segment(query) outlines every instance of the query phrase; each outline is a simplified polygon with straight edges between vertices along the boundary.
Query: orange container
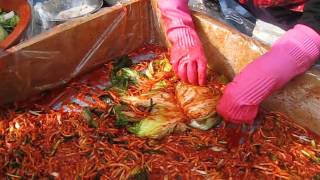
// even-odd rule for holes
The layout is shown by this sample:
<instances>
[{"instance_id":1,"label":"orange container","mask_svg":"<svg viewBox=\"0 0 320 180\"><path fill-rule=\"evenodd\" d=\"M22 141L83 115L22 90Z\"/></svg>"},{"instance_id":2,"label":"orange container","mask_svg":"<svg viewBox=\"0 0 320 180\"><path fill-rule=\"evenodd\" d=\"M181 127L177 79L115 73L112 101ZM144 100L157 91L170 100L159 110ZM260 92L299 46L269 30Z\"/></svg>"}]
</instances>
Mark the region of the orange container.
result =
<instances>
[{"instance_id":1,"label":"orange container","mask_svg":"<svg viewBox=\"0 0 320 180\"><path fill-rule=\"evenodd\" d=\"M15 44L16 43L18 43L21 38L21 37L26 30L28 26L32 16L31 6L29 5L28 0L11 0L13 1L7 0L0 0L0 7L3 11L10 12L8 11L13 11L20 17L20 21L15 28L9 35L7 38L0 42L0 49L5 49Z\"/></svg>"}]
</instances>

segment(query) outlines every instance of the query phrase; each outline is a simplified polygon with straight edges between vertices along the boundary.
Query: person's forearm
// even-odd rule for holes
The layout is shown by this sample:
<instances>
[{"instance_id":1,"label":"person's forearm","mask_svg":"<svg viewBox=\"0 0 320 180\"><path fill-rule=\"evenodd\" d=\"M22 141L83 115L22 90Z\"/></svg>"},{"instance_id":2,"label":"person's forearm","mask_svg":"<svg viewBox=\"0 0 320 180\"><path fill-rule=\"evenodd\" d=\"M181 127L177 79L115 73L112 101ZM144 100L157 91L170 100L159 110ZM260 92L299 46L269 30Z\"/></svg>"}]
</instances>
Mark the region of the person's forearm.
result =
<instances>
[{"instance_id":1,"label":"person's forearm","mask_svg":"<svg viewBox=\"0 0 320 180\"><path fill-rule=\"evenodd\" d=\"M320 0L308 0L305 5L303 14L300 20L299 21L300 24L303 24L310 27L316 31L320 34Z\"/></svg>"},{"instance_id":2,"label":"person's forearm","mask_svg":"<svg viewBox=\"0 0 320 180\"><path fill-rule=\"evenodd\" d=\"M167 33L168 37L172 44L173 43L177 43L189 46L193 44L191 41L190 34L195 33L193 30L194 28L194 23L193 23L190 11L188 7L188 0L158 0L158 5L161 12L162 17L166 26Z\"/></svg>"},{"instance_id":3,"label":"person's forearm","mask_svg":"<svg viewBox=\"0 0 320 180\"><path fill-rule=\"evenodd\" d=\"M191 24L187 24L193 26L192 20L190 14L190 12L188 6L188 0L158 0L158 6L161 12L162 17L166 18L165 19L170 21L166 23L170 24L171 21L176 21L176 20L181 19L187 22Z\"/></svg>"},{"instance_id":4,"label":"person's forearm","mask_svg":"<svg viewBox=\"0 0 320 180\"><path fill-rule=\"evenodd\" d=\"M290 30L273 45L270 51L251 63L235 77L233 81L227 85L227 87L217 107L217 112L228 121L228 120L236 123L247 123L252 124L256 116L261 102L274 92L282 88L292 79L308 70L316 61L320 55L320 35L314 30L308 26L299 24Z\"/></svg>"},{"instance_id":5,"label":"person's forearm","mask_svg":"<svg viewBox=\"0 0 320 180\"><path fill-rule=\"evenodd\" d=\"M202 44L198 35L196 31L188 5L188 0L158 0L158 6L160 10L165 26L166 30L166 34L172 46L170 50L170 61L173 66L175 72L182 81L189 83L196 85L204 85L206 82L206 75L207 61L203 51Z\"/></svg>"}]
</instances>

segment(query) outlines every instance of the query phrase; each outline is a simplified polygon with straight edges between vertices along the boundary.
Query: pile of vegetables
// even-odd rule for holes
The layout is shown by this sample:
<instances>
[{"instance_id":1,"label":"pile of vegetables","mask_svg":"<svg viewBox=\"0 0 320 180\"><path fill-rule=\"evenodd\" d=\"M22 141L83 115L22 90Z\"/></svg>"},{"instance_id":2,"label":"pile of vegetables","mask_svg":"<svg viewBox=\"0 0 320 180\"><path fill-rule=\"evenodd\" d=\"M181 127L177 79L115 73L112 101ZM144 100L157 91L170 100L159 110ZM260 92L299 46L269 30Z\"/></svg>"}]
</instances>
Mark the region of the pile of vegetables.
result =
<instances>
[{"instance_id":1,"label":"pile of vegetables","mask_svg":"<svg viewBox=\"0 0 320 180\"><path fill-rule=\"evenodd\" d=\"M221 88L225 85L215 86L200 86L189 85L181 82L175 75L168 59L164 57L151 62L147 62L134 66L128 57L124 57L117 60L113 66L113 70L111 74L112 87L107 92L111 95L117 109L116 113L117 124L125 126L132 133L140 137L156 139L160 139L174 132L184 132L189 126L203 130L207 130L218 124L215 108L221 93ZM220 76L212 74L211 78L208 82L216 82Z\"/></svg>"},{"instance_id":2,"label":"pile of vegetables","mask_svg":"<svg viewBox=\"0 0 320 180\"><path fill-rule=\"evenodd\" d=\"M183 99L186 92L191 97L194 92L199 90L203 93L210 92L205 89L199 89L182 84L176 79L166 58L166 50L156 46L146 46L127 56L117 59L116 63L109 63L100 69L70 83L67 87L42 94L31 101L16 104L0 110L0 179L117 179L121 180L162 179L319 179L320 175L320 137L300 126L287 116L278 112L261 112L256 125L252 127L242 126L233 127L224 122L218 122L215 113L201 114L201 118L191 107L200 107L204 109L208 108L199 102L206 101L204 96L197 99ZM213 75L212 79L208 79L208 86L218 90L222 87L225 81L223 77ZM150 53L156 55L147 57L144 61L133 64L138 56ZM184 117L181 117L181 113L171 104L179 98ZM172 109L163 112L162 106L164 102ZM179 113L175 116L168 119L168 115ZM244 138L239 142L239 135ZM176 98L171 98L173 92ZM155 112L161 112L162 116ZM180 89L178 94L176 88Z\"/></svg>"},{"instance_id":3,"label":"pile of vegetables","mask_svg":"<svg viewBox=\"0 0 320 180\"><path fill-rule=\"evenodd\" d=\"M0 42L4 40L14 29L19 22L20 19L19 16L16 15L14 11L8 12L2 11L0 8Z\"/></svg>"}]
</instances>

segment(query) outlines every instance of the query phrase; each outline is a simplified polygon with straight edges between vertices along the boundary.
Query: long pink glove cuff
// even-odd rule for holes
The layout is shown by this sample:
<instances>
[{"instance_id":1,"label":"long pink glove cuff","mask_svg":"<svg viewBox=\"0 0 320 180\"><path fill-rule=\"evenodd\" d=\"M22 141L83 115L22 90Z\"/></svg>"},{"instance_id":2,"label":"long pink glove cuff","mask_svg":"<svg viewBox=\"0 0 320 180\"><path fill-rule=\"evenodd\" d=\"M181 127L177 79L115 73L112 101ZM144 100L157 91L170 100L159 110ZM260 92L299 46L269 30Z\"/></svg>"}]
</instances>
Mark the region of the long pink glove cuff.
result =
<instances>
[{"instance_id":1,"label":"long pink glove cuff","mask_svg":"<svg viewBox=\"0 0 320 180\"><path fill-rule=\"evenodd\" d=\"M249 65L239 74L235 78L227 87L224 94L219 103L217 109L220 114L227 120L237 123L252 123L257 114L260 103L275 91L281 88L289 81L296 76L306 71L320 56L320 35L318 34L312 29L304 25L296 25L293 29L289 30L282 38L275 43L270 51L253 62Z\"/></svg>"},{"instance_id":2,"label":"long pink glove cuff","mask_svg":"<svg viewBox=\"0 0 320 180\"><path fill-rule=\"evenodd\" d=\"M197 34L195 30L194 31L194 26L190 12L188 8L188 0L159 0L158 3L159 8L165 21L165 23L167 31L167 35L172 44L178 45L180 47L191 47L197 44L201 44Z\"/></svg>"},{"instance_id":3,"label":"long pink glove cuff","mask_svg":"<svg viewBox=\"0 0 320 180\"><path fill-rule=\"evenodd\" d=\"M206 82L206 74L207 62L201 42L194 27L188 6L188 0L158 0L158 6L161 12L166 28L166 33L172 45L170 61L173 66L175 72L182 81L196 85L204 85Z\"/></svg>"}]
</instances>

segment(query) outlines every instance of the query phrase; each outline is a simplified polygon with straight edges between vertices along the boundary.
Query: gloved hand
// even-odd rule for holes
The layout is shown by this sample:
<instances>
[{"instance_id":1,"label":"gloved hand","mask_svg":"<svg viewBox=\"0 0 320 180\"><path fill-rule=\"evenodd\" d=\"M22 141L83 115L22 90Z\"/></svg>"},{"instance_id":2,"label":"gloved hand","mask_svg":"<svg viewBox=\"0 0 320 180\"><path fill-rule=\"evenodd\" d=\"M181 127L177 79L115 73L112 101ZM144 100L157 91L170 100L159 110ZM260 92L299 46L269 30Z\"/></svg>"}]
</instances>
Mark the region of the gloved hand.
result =
<instances>
[{"instance_id":1,"label":"gloved hand","mask_svg":"<svg viewBox=\"0 0 320 180\"><path fill-rule=\"evenodd\" d=\"M173 66L174 70L180 79L187 83L190 83L196 85L204 85L206 81L207 60L205 56L203 51L202 44L194 28L194 27L188 6L188 0L158 0L158 5L162 15L162 18L166 27L166 31L168 38L172 45L171 52L171 56L170 61Z\"/></svg>"},{"instance_id":2,"label":"gloved hand","mask_svg":"<svg viewBox=\"0 0 320 180\"><path fill-rule=\"evenodd\" d=\"M233 80L226 88L223 96L218 104L217 109L218 113L227 121L230 121L236 123L247 123L252 124L257 114L260 103L264 100L271 94L282 87L296 76L301 74L310 68L320 56L320 35L312 29L304 25L299 24L290 30L273 45L270 51L265 54L250 64L240 73Z\"/></svg>"}]
</instances>

